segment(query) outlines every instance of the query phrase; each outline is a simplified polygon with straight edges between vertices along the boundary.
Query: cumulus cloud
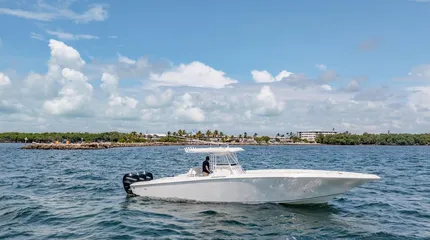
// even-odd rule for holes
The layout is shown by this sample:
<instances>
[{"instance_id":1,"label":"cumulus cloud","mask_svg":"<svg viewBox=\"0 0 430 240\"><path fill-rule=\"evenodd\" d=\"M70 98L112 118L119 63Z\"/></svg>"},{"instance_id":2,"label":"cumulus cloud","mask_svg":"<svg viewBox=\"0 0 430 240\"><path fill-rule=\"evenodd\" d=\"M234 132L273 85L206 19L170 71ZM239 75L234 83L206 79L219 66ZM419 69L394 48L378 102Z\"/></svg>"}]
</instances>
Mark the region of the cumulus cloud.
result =
<instances>
[{"instance_id":1,"label":"cumulus cloud","mask_svg":"<svg viewBox=\"0 0 430 240\"><path fill-rule=\"evenodd\" d=\"M418 87L410 87L406 90L411 92L411 93L408 98L408 104L414 112L421 112L422 115L424 111L425 113L426 111L429 115L430 113L430 86L422 86Z\"/></svg>"},{"instance_id":2,"label":"cumulus cloud","mask_svg":"<svg viewBox=\"0 0 430 240\"><path fill-rule=\"evenodd\" d=\"M237 80L226 77L224 72L216 70L211 67L204 64L196 61L189 64L182 64L172 70L164 72L160 74L152 73L150 75L150 80L154 81L158 86L184 86L204 88L214 88L218 89L223 88L229 85L237 83Z\"/></svg>"},{"instance_id":3,"label":"cumulus cloud","mask_svg":"<svg viewBox=\"0 0 430 240\"><path fill-rule=\"evenodd\" d=\"M267 83L279 81L284 80L282 79L287 78L292 75L292 73L285 70L282 70L277 76L273 77L269 72L265 70L261 71L257 70L253 70L252 69L251 74L255 82L262 83Z\"/></svg>"},{"instance_id":4,"label":"cumulus cloud","mask_svg":"<svg viewBox=\"0 0 430 240\"><path fill-rule=\"evenodd\" d=\"M260 91L258 95L256 97L256 107L253 112L257 115L264 116L273 116L280 115L284 109L284 103L280 101L279 102L269 86L263 86Z\"/></svg>"},{"instance_id":5,"label":"cumulus cloud","mask_svg":"<svg viewBox=\"0 0 430 240\"><path fill-rule=\"evenodd\" d=\"M84 74L74 69L64 68L62 71L62 77L66 80L64 85L58 94L58 97L54 99L45 101L44 105L44 109L49 113L53 115L73 115L80 116L87 115L86 109L91 100L93 88L91 84L87 83L88 79Z\"/></svg>"},{"instance_id":6,"label":"cumulus cloud","mask_svg":"<svg viewBox=\"0 0 430 240\"><path fill-rule=\"evenodd\" d=\"M186 94L182 95L180 100L175 103L176 107L175 115L175 119L179 120L183 122L193 123L204 122L205 120L205 115L203 110L199 108L194 106L193 99L193 97L188 93L184 93Z\"/></svg>"},{"instance_id":7,"label":"cumulus cloud","mask_svg":"<svg viewBox=\"0 0 430 240\"><path fill-rule=\"evenodd\" d=\"M427 86L417 86L404 89L394 86L383 88L376 86L370 88L363 85L361 78L352 78L340 86L330 83L332 76L324 81L320 78L312 79L301 73L292 74L284 70L274 77L267 71L256 71L253 77L267 84L245 83L238 83L227 74L199 62L174 66L168 61L158 63L145 57L126 57L114 52L109 54L114 58L104 58L103 63L85 62L78 50L60 41L50 40L46 47L51 54L48 60L47 72L30 72L25 78L24 83L21 75L8 70L2 74L11 79L6 92L4 86L1 93L0 108L0 129L4 131L14 130L21 131L47 130L54 131L138 131L163 132L180 128L191 129L210 129L217 128L226 133L258 132L260 136L266 134L275 134L283 129L290 131L316 129L335 129L339 131L363 132L410 131L425 131L430 128L429 101L430 92ZM426 66L412 68L411 75L426 79ZM322 74L329 71L326 66L318 66ZM90 83L98 82L99 87L93 88ZM85 116L91 119L75 118L77 116Z\"/></svg>"},{"instance_id":8,"label":"cumulus cloud","mask_svg":"<svg viewBox=\"0 0 430 240\"><path fill-rule=\"evenodd\" d=\"M0 114L3 113L9 114L13 113L20 112L24 109L24 106L22 104L18 103L14 103L7 100L1 100L0 103Z\"/></svg>"},{"instance_id":9,"label":"cumulus cloud","mask_svg":"<svg viewBox=\"0 0 430 240\"><path fill-rule=\"evenodd\" d=\"M331 86L327 84L324 84L320 86L321 88L327 91L331 91L332 89L332 87Z\"/></svg>"},{"instance_id":10,"label":"cumulus cloud","mask_svg":"<svg viewBox=\"0 0 430 240\"><path fill-rule=\"evenodd\" d=\"M346 87L345 90L349 92L358 92L360 89L360 85L357 80L351 80Z\"/></svg>"},{"instance_id":11,"label":"cumulus cloud","mask_svg":"<svg viewBox=\"0 0 430 240\"><path fill-rule=\"evenodd\" d=\"M136 61L129 58L125 56L123 56L119 54L118 56L118 60L120 63L129 64L127 65L132 65L136 64Z\"/></svg>"},{"instance_id":12,"label":"cumulus cloud","mask_svg":"<svg viewBox=\"0 0 430 240\"><path fill-rule=\"evenodd\" d=\"M9 85L11 84L11 80L10 79L7 75L2 72L0 72L0 87L4 86Z\"/></svg>"},{"instance_id":13,"label":"cumulus cloud","mask_svg":"<svg viewBox=\"0 0 430 240\"><path fill-rule=\"evenodd\" d=\"M63 43L63 42L51 39L48 45L50 49L50 58L48 62L48 72L44 75L34 72L30 72L25 79L25 86L22 90L27 94L31 94L37 96L53 97L57 94L56 92L57 88L63 86L67 82L62 73L63 69L66 68L75 70L79 71L86 63L81 57L80 53L75 49Z\"/></svg>"},{"instance_id":14,"label":"cumulus cloud","mask_svg":"<svg viewBox=\"0 0 430 240\"><path fill-rule=\"evenodd\" d=\"M171 89L167 89L158 96L154 95L156 94L151 94L145 97L145 105L151 108L159 108L168 106L172 103L173 99L173 95L174 93Z\"/></svg>"},{"instance_id":15,"label":"cumulus cloud","mask_svg":"<svg viewBox=\"0 0 430 240\"><path fill-rule=\"evenodd\" d=\"M162 117L162 113L160 109L142 109L140 113L141 114L140 119L146 122L155 122L160 121L162 120L161 115Z\"/></svg>"},{"instance_id":16,"label":"cumulus cloud","mask_svg":"<svg viewBox=\"0 0 430 240\"><path fill-rule=\"evenodd\" d=\"M109 95L108 106L105 112L106 115L113 118L126 119L134 119L138 118L139 113L140 112L136 109L139 101L134 98L126 96L120 96L118 88L119 83L119 79L117 76L110 73L103 73L101 78L102 84L100 85L101 89Z\"/></svg>"},{"instance_id":17,"label":"cumulus cloud","mask_svg":"<svg viewBox=\"0 0 430 240\"><path fill-rule=\"evenodd\" d=\"M50 64L53 65L57 65L61 67L68 67L76 69L80 69L82 66L86 64L86 63L81 57L79 52L75 49L71 47L60 41L55 40L51 39L50 41L49 39L49 46L51 49L51 55Z\"/></svg>"},{"instance_id":18,"label":"cumulus cloud","mask_svg":"<svg viewBox=\"0 0 430 240\"><path fill-rule=\"evenodd\" d=\"M100 86L105 92L111 95L117 93L117 87L119 83L119 78L116 76L112 74L108 73L103 73L101 78L102 82L102 83Z\"/></svg>"}]
</instances>

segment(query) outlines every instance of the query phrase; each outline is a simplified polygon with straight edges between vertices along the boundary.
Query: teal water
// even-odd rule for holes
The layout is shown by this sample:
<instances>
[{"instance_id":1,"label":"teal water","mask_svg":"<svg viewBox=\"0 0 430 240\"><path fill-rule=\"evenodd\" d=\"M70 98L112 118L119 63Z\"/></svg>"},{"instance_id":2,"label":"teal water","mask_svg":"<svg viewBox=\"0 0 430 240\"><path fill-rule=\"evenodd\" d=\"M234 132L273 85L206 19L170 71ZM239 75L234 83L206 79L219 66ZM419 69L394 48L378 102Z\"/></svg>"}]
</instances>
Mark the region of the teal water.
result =
<instances>
[{"instance_id":1,"label":"teal water","mask_svg":"<svg viewBox=\"0 0 430 240\"><path fill-rule=\"evenodd\" d=\"M133 171L148 170L157 178L186 172L190 166L200 166L203 156L186 154L177 147L156 147L66 151L20 150L20 144L0 144L0 239L430 239L430 147L352 146L245 146L245 152L238 154L244 169L295 168L351 171L378 174L382 180L363 185L324 205L314 206L292 207L275 204L246 205L242 204L205 204L151 200L138 197L126 197L121 181L123 174Z\"/></svg>"}]
</instances>

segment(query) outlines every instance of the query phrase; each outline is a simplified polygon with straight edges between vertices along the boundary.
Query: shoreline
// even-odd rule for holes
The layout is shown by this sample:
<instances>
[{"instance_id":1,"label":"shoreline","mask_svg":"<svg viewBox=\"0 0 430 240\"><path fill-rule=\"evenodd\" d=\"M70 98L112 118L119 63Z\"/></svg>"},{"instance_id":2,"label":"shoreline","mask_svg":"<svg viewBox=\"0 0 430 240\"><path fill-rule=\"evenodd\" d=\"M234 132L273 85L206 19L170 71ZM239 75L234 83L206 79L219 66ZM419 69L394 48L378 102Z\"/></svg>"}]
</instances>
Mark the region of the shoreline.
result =
<instances>
[{"instance_id":1,"label":"shoreline","mask_svg":"<svg viewBox=\"0 0 430 240\"><path fill-rule=\"evenodd\" d=\"M282 143L270 144L248 143L239 142L231 143L224 143L220 142L219 144L215 143L193 142L155 142L133 143L126 143L108 142L103 143L74 143L66 144L44 143L30 143L20 148L22 149L45 150L89 150L106 149L113 148L136 147L140 147L163 146L186 146L195 145L193 146L202 145L200 146L208 145L206 146L212 145L216 146L221 145L231 145L254 146L269 146L292 145L322 145L317 143Z\"/></svg>"}]
</instances>

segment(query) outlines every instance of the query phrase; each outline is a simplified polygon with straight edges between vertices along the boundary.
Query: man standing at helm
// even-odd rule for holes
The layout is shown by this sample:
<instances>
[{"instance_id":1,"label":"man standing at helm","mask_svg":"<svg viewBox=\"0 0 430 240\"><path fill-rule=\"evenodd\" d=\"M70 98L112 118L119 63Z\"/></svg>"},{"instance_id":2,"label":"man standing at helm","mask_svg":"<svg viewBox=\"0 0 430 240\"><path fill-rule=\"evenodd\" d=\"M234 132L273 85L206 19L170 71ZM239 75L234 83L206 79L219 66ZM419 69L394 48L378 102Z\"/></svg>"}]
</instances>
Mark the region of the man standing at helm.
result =
<instances>
[{"instance_id":1,"label":"man standing at helm","mask_svg":"<svg viewBox=\"0 0 430 240\"><path fill-rule=\"evenodd\" d=\"M210 173L210 167L209 160L209 156L206 156L206 158L202 165L202 170L203 176L208 176Z\"/></svg>"}]
</instances>

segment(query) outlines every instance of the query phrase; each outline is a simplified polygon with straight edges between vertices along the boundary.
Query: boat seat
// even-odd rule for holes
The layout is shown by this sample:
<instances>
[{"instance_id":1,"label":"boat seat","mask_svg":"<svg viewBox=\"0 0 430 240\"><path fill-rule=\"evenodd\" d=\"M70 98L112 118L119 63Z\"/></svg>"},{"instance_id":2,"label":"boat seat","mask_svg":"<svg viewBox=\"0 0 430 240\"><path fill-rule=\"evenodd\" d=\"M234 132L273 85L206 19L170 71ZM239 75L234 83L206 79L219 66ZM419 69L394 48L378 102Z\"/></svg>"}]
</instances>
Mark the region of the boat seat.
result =
<instances>
[{"instance_id":1,"label":"boat seat","mask_svg":"<svg viewBox=\"0 0 430 240\"><path fill-rule=\"evenodd\" d=\"M199 167L193 167L192 169L191 167L187 173L188 176L200 176L202 173L202 169Z\"/></svg>"}]
</instances>

